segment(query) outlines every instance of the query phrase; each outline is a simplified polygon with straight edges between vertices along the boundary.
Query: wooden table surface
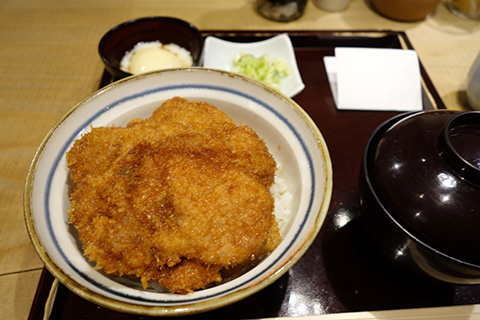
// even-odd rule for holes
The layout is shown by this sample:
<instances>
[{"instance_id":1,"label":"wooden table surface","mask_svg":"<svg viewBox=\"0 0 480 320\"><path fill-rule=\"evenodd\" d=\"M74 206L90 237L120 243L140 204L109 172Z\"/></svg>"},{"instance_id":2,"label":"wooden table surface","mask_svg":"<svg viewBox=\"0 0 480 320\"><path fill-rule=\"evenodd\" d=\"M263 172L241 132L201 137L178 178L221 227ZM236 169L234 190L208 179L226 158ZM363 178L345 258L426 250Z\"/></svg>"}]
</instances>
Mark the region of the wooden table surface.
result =
<instances>
[{"instance_id":1,"label":"wooden table surface","mask_svg":"<svg viewBox=\"0 0 480 320\"><path fill-rule=\"evenodd\" d=\"M0 258L0 319L26 319L28 315L43 265L33 249L25 227L23 213L23 191L26 174L35 152L42 139L61 116L85 97L98 88L103 70L97 51L98 42L104 33L111 27L129 19L152 15L175 16L189 21L202 30L400 30L406 32L436 88L447 107L453 109L469 110L465 96L465 81L469 68L480 51L480 22L463 20L453 15L442 5L424 21L411 23L396 22L385 18L373 11L366 0L353 0L347 10L337 13L322 11L309 1L302 18L294 22L279 23L266 20L255 13L253 0L212 0L208 1L192 0L135 0L86 0L82 1L28 0L0 0ZM478 311L478 305L450 309L461 314Z\"/></svg>"}]
</instances>

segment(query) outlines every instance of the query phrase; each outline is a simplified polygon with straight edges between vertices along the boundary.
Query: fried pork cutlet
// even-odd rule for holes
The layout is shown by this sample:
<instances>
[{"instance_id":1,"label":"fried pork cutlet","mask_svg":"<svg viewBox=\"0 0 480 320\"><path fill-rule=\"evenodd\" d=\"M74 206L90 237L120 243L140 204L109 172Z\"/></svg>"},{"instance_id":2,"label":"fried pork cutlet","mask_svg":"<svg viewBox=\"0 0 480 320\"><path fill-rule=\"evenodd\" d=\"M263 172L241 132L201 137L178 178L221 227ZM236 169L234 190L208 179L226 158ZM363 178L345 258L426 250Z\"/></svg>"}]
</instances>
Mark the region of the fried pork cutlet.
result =
<instances>
[{"instance_id":1,"label":"fried pork cutlet","mask_svg":"<svg viewBox=\"0 0 480 320\"><path fill-rule=\"evenodd\" d=\"M222 274L253 263L257 258L269 253L279 244L280 236L273 213L274 201L269 189L274 181L276 164L265 144L252 129L243 125L238 126L224 113L207 103L191 102L181 98L174 98L162 104L149 119L134 119L125 127L106 127L94 128L75 142L66 156L74 185L71 195L70 221L77 229L87 257L96 263L96 268L110 275L140 278L145 289L152 280L174 293L188 293L222 280Z\"/></svg>"}]
</instances>

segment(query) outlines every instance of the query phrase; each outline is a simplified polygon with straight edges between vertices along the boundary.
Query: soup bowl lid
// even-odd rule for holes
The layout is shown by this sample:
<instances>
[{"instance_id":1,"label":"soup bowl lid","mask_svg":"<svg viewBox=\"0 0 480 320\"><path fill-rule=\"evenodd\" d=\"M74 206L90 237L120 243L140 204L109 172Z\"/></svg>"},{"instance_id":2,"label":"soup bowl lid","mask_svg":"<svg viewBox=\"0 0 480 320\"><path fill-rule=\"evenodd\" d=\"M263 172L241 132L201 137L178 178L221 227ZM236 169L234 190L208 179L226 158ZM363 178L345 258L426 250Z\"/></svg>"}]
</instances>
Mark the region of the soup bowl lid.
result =
<instances>
[{"instance_id":1,"label":"soup bowl lid","mask_svg":"<svg viewBox=\"0 0 480 320\"><path fill-rule=\"evenodd\" d=\"M480 228L480 112L441 111L437 110L411 114L395 123L371 146L367 162L371 182L379 200L390 216L416 240L447 257L469 264L480 266L480 238L477 233Z\"/></svg>"}]
</instances>

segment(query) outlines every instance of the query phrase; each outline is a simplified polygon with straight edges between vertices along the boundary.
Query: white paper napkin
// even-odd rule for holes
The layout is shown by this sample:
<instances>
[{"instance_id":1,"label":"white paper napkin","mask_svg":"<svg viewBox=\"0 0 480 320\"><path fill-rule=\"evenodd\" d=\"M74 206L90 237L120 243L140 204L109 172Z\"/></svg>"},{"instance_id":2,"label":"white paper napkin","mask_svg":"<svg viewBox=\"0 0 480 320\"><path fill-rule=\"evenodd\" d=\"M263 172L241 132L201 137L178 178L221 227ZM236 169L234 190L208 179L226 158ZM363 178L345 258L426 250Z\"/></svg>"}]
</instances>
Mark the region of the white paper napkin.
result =
<instances>
[{"instance_id":1,"label":"white paper napkin","mask_svg":"<svg viewBox=\"0 0 480 320\"><path fill-rule=\"evenodd\" d=\"M328 78L337 108L342 110L415 111L423 109L420 71L418 57L415 50L365 48L335 48L335 57L324 57L324 61Z\"/></svg>"}]
</instances>

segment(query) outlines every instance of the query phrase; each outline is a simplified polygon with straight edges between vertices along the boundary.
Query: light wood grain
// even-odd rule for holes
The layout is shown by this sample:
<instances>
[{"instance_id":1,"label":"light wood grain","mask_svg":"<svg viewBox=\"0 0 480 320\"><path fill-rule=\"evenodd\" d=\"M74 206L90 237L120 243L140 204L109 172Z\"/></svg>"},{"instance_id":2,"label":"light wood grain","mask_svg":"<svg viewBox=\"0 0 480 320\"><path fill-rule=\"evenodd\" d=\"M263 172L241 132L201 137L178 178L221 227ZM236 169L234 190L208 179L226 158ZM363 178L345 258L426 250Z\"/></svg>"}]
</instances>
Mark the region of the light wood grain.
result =
<instances>
[{"instance_id":1,"label":"light wood grain","mask_svg":"<svg viewBox=\"0 0 480 320\"><path fill-rule=\"evenodd\" d=\"M174 16L190 21L202 30L226 29L235 30L355 30L378 29L405 30L412 42L433 82L447 106L452 109L468 109L465 100L465 79L469 68L480 49L480 22L462 20L454 16L442 5L423 22L404 23L388 20L375 13L364 0L353 0L346 12L331 13L320 10L309 0L304 17L292 23L279 23L266 20L254 12L254 0L213 0L209 1L191 0L102 0L66 1L0 0L0 230L0 282L2 319L25 319L37 284L39 272L29 270L41 268L42 264L31 245L23 220L23 191L25 176L36 149L47 132L61 116L98 87L102 73L102 65L97 52L98 41L107 30L117 24L133 18L154 15ZM449 309L464 314L478 311L476 307ZM381 318L382 314L375 313L374 316Z\"/></svg>"},{"instance_id":2,"label":"light wood grain","mask_svg":"<svg viewBox=\"0 0 480 320\"><path fill-rule=\"evenodd\" d=\"M27 319L35 292L36 291L31 289L34 288L38 282L41 274L41 269L27 272L21 272L16 274L2 275L0 278L0 297L2 297L0 316L1 319Z\"/></svg>"}]
</instances>

